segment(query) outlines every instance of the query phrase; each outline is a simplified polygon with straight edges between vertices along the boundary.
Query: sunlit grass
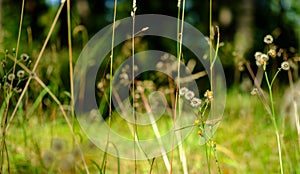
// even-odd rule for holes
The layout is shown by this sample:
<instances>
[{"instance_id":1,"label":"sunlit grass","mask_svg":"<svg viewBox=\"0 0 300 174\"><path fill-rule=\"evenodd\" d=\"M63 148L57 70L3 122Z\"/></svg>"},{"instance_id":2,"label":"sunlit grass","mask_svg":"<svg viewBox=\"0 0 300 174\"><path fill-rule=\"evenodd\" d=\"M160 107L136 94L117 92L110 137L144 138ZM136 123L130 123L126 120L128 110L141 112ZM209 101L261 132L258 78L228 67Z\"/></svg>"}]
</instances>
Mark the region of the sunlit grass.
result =
<instances>
[{"instance_id":1,"label":"sunlit grass","mask_svg":"<svg viewBox=\"0 0 300 174\"><path fill-rule=\"evenodd\" d=\"M262 105L258 99L248 93L241 93L238 89L233 89L228 94L227 105L223 119L214 137L217 144L219 163L223 173L274 173L278 172L278 156L276 150L276 141L271 120L267 116ZM31 171L36 170L40 171L47 170L40 164L39 160L45 152L51 148L51 139L58 137L66 142L66 148L63 153L67 154L73 150L72 136L66 123L59 115L55 121L46 121L40 122L35 115L28 122L22 123L26 130L26 139L20 124L15 123L8 133L6 139L9 146L9 153L11 157L11 170L15 171L22 166L24 170ZM205 154L205 148L199 145L199 137L195 128L183 143L188 160L188 168L190 173L206 173L207 164ZM283 141L286 151L283 150L283 163L284 167L288 173L299 170L299 166L298 162L300 158L296 143L297 135L295 131L286 127L283 137ZM79 125L75 124L74 130L80 141L90 172L97 172L97 167L91 162L93 161L100 165L103 152L90 142L81 130ZM113 120L112 129L124 134L123 136L131 137L130 131L123 131L127 126L119 126L127 124L121 119L114 119L115 113L112 118ZM163 158L159 157L155 159L152 173L165 173L167 172L162 159ZM132 173L133 169L134 161L121 159L121 169L122 173ZM108 154L107 173L113 173L117 171L117 158L109 155ZM150 168L148 161L137 161L137 171L140 173L148 173ZM179 159L178 150L174 150L174 162L173 171L176 173L182 171L181 165ZM169 129L168 124L172 126L172 120L166 117L156 123L162 131ZM146 138L155 137L140 130L140 136ZM217 171L216 165L211 161L211 171ZM83 169L81 162L76 162L77 168ZM21 122L22 115L17 115L19 121ZM50 111L45 111L44 115L50 115ZM168 153L168 156L172 154Z\"/></svg>"}]
</instances>

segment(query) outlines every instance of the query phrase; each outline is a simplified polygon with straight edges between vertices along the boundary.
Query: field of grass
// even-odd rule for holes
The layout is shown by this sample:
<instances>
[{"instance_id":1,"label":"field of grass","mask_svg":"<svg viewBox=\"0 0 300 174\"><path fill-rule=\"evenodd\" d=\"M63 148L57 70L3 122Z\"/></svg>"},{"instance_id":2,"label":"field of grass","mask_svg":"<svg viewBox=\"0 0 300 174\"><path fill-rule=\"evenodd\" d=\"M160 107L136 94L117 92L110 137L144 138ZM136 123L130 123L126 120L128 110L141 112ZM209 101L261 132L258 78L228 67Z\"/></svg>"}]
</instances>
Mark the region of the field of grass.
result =
<instances>
[{"instance_id":1,"label":"field of grass","mask_svg":"<svg viewBox=\"0 0 300 174\"><path fill-rule=\"evenodd\" d=\"M241 92L237 89L230 89L227 98L227 103L223 119L215 135L217 153L222 173L279 173L279 165L276 144L276 139L270 119L256 96L252 96L248 93ZM13 173L47 173L68 172L72 173L76 171L80 173L80 171L84 172L83 165L77 151L77 147L74 143L70 131L61 114L57 111L55 121L48 120L46 121L39 119L37 115L32 115L26 121L23 114L17 114L16 119L13 125L6 136L6 144L8 151L10 171ZM299 165L300 156L296 130L291 129L287 126L283 130L283 123L279 122L282 141L283 157L283 163L286 173L299 173L300 166ZM184 150L186 154L189 172L192 173L207 173L207 164L205 154L205 147L199 145L199 136L195 128L183 143ZM103 151L97 148L94 144L90 142L76 123L75 130L76 136L79 138L86 162L91 173L95 173L99 172L97 165L101 166L101 161L103 157ZM118 170L118 160L120 160L120 166L121 173L130 173L134 172L134 161L108 156L106 173L116 173ZM168 173L161 157L154 159L152 173ZM148 161L137 161L137 169L138 173L149 173L151 166ZM178 149L175 149L174 160L173 173L181 173L182 169L178 155ZM217 170L212 153L211 155L211 172L215 174ZM50 111L46 110L43 114L45 118L52 116ZM166 123L172 120L161 118ZM163 125L160 129L165 129ZM172 154L168 152L168 157ZM280 103L276 102L280 107Z\"/></svg>"},{"instance_id":2,"label":"field of grass","mask_svg":"<svg viewBox=\"0 0 300 174\"><path fill-rule=\"evenodd\" d=\"M214 69L216 65L219 49L225 52L224 43L220 43L220 30L218 26L213 26L212 0L209 1L209 36L205 42L208 46L203 58L208 61L209 69L201 71L202 66L194 60L184 58L187 54L182 41L185 1L178 1L177 29L178 33L177 43L173 45L176 50L175 61L165 54L156 62L156 66L171 72L166 75L161 72L145 71L131 82L131 77L135 77L136 70L155 59L134 62L137 54L147 49L148 42L135 34L147 31L149 26L135 31L136 1L133 1L131 14L132 24L132 37L114 49L115 30L119 24L116 20L117 1L115 1L113 18L110 36L104 35L112 40L110 53L101 64L95 84L86 83L85 76L74 78L74 67L82 49L73 45L71 18L70 0L62 0L53 19L46 37L42 44L36 47L28 40L29 47L22 46L21 40L24 4L23 0L17 46L0 51L0 105L1 127L0 155L0 173L126 173L149 173L192 174L205 173L209 174L272 173L300 173L300 151L299 96L298 72L299 56L297 51L288 51L277 46L272 35L266 35L260 42L265 42L265 47L255 53L253 59L232 57L236 70L229 70L225 72L227 76L243 75L243 82L232 84L226 92L226 103L223 115L214 116L219 89L214 83L218 84L219 77ZM90 105L85 98L85 87L97 86L93 94L97 97L98 111L105 117L104 121L89 109L86 124L107 126L109 131L92 127L90 131L97 134L91 137L82 127L81 113L75 108ZM68 37L68 46L62 49L50 41L64 6L67 7ZM149 139L154 139L158 150L167 151L161 155L148 157L151 148L143 147L139 143ZM182 78L172 79L170 74L181 74L181 66L191 67L191 73ZM114 144L113 133L134 143L130 145ZM162 116L150 124L146 125L137 123L144 118L152 121L156 115ZM171 132L171 141L161 143L161 137ZM119 65L132 55L130 65L120 68ZM78 79L84 92L73 90ZM200 86L195 89L189 89L189 79ZM192 130L181 143L173 143L177 140L181 141L188 128ZM140 150L146 158L139 161L136 153ZM131 159L118 157L121 153L130 154ZM106 144L100 148L93 141ZM117 90L127 94L120 97ZM218 126L217 131L211 135L216 125ZM158 101L160 96L164 95L164 100ZM81 39L87 42L86 35ZM117 79L116 85L112 79ZM133 119L130 122L124 118ZM235 55L231 52L227 55ZM206 78L209 73L210 79ZM187 110L182 109L187 106Z\"/></svg>"}]
</instances>

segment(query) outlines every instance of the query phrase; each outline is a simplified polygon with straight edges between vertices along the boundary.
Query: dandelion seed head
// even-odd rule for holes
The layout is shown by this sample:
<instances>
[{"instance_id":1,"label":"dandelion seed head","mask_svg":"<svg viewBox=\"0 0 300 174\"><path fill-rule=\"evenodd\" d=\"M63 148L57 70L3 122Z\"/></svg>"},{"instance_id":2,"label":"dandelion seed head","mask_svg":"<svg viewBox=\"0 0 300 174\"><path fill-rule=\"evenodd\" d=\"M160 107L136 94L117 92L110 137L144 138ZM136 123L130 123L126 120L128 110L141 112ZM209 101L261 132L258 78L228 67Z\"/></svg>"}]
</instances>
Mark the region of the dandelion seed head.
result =
<instances>
[{"instance_id":1,"label":"dandelion seed head","mask_svg":"<svg viewBox=\"0 0 300 174\"><path fill-rule=\"evenodd\" d=\"M62 159L61 158L60 164L59 166L61 170L65 171L69 171L73 168L75 163L75 159L74 159L73 155L69 155L71 154L68 155Z\"/></svg>"},{"instance_id":2,"label":"dandelion seed head","mask_svg":"<svg viewBox=\"0 0 300 174\"><path fill-rule=\"evenodd\" d=\"M17 76L19 79L24 77L25 76L25 72L23 70L19 70L17 73Z\"/></svg>"},{"instance_id":3,"label":"dandelion seed head","mask_svg":"<svg viewBox=\"0 0 300 174\"><path fill-rule=\"evenodd\" d=\"M258 91L258 89L257 88L253 88L251 92L251 95L257 95Z\"/></svg>"},{"instance_id":4,"label":"dandelion seed head","mask_svg":"<svg viewBox=\"0 0 300 174\"><path fill-rule=\"evenodd\" d=\"M192 97L191 103L190 103L192 107L197 107L201 105L202 103L201 99L194 97L193 99Z\"/></svg>"},{"instance_id":5,"label":"dandelion seed head","mask_svg":"<svg viewBox=\"0 0 300 174\"><path fill-rule=\"evenodd\" d=\"M71 153L72 155L75 159L79 159L81 156L81 152L82 154L80 147L75 147L75 149L74 147Z\"/></svg>"},{"instance_id":6,"label":"dandelion seed head","mask_svg":"<svg viewBox=\"0 0 300 174\"><path fill-rule=\"evenodd\" d=\"M6 60L2 60L1 63L2 67L6 67L7 65L7 61Z\"/></svg>"},{"instance_id":7,"label":"dandelion seed head","mask_svg":"<svg viewBox=\"0 0 300 174\"><path fill-rule=\"evenodd\" d=\"M269 59L269 56L266 54L264 54L260 52L256 52L254 56L255 56L256 61L256 65L259 66L267 65L266 64Z\"/></svg>"},{"instance_id":8,"label":"dandelion seed head","mask_svg":"<svg viewBox=\"0 0 300 174\"><path fill-rule=\"evenodd\" d=\"M184 96L186 96L184 97L188 100L192 100L190 99L194 98L195 95L194 92L190 91L187 91Z\"/></svg>"},{"instance_id":9,"label":"dandelion seed head","mask_svg":"<svg viewBox=\"0 0 300 174\"><path fill-rule=\"evenodd\" d=\"M7 76L7 78L9 81L13 81L15 78L15 74L11 73Z\"/></svg>"},{"instance_id":10,"label":"dandelion seed head","mask_svg":"<svg viewBox=\"0 0 300 174\"><path fill-rule=\"evenodd\" d=\"M11 84L9 82L5 82L5 84L4 88L9 89L11 88Z\"/></svg>"},{"instance_id":11,"label":"dandelion seed head","mask_svg":"<svg viewBox=\"0 0 300 174\"><path fill-rule=\"evenodd\" d=\"M158 69L162 69L164 64L163 62L159 61L156 65L157 70Z\"/></svg>"},{"instance_id":12,"label":"dandelion seed head","mask_svg":"<svg viewBox=\"0 0 300 174\"><path fill-rule=\"evenodd\" d=\"M184 95L189 91L188 88L184 87L182 88L180 88L179 93L180 96L183 96Z\"/></svg>"},{"instance_id":13,"label":"dandelion seed head","mask_svg":"<svg viewBox=\"0 0 300 174\"><path fill-rule=\"evenodd\" d=\"M56 152L60 152L64 150L65 146L65 143L62 139L58 138L53 138L52 141L51 145L51 149Z\"/></svg>"},{"instance_id":14,"label":"dandelion seed head","mask_svg":"<svg viewBox=\"0 0 300 174\"><path fill-rule=\"evenodd\" d=\"M262 54L264 54L260 52L256 52L255 55L254 55L256 60L260 59Z\"/></svg>"},{"instance_id":15,"label":"dandelion seed head","mask_svg":"<svg viewBox=\"0 0 300 174\"><path fill-rule=\"evenodd\" d=\"M290 66L288 61L285 61L281 63L281 67L282 69L287 71L288 70L290 69Z\"/></svg>"},{"instance_id":16,"label":"dandelion seed head","mask_svg":"<svg viewBox=\"0 0 300 174\"><path fill-rule=\"evenodd\" d=\"M55 159L54 155L52 151L46 151L42 156L42 160L45 166L50 166L52 163L53 165L53 163Z\"/></svg>"},{"instance_id":17,"label":"dandelion seed head","mask_svg":"<svg viewBox=\"0 0 300 174\"><path fill-rule=\"evenodd\" d=\"M22 91L22 89L18 87L15 87L14 90L16 93L21 93Z\"/></svg>"},{"instance_id":18,"label":"dandelion seed head","mask_svg":"<svg viewBox=\"0 0 300 174\"><path fill-rule=\"evenodd\" d=\"M269 56L266 54L262 54L261 56L261 60L262 58L266 63L269 59Z\"/></svg>"},{"instance_id":19,"label":"dandelion seed head","mask_svg":"<svg viewBox=\"0 0 300 174\"><path fill-rule=\"evenodd\" d=\"M272 44L273 42L273 37L270 35L266 35L264 38L264 42L267 44Z\"/></svg>"},{"instance_id":20,"label":"dandelion seed head","mask_svg":"<svg viewBox=\"0 0 300 174\"><path fill-rule=\"evenodd\" d=\"M29 61L29 56L25 53L24 53L20 55L21 60L25 61L25 63L28 59Z\"/></svg>"}]
</instances>

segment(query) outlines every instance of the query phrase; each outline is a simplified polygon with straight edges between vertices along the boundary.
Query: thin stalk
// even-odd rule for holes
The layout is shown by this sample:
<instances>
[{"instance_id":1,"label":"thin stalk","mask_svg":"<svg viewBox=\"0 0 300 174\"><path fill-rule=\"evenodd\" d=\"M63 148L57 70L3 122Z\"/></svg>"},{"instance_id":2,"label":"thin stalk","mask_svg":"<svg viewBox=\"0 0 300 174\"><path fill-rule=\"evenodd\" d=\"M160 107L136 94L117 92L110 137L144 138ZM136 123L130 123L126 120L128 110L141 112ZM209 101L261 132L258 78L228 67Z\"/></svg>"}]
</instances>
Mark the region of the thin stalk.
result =
<instances>
[{"instance_id":1,"label":"thin stalk","mask_svg":"<svg viewBox=\"0 0 300 174\"><path fill-rule=\"evenodd\" d=\"M12 113L10 118L10 122L12 121L16 113L17 109L21 102L27 90L31 80L33 79L30 77L35 75L35 71L43 54L52 33L60 15L63 8L64 2L60 5L60 6L52 24L52 25L46 38L43 45L36 62L33 68L30 72L30 76L27 81L23 89L22 93L21 93L16 105ZM8 129L7 127L6 129Z\"/></svg>"},{"instance_id":2,"label":"thin stalk","mask_svg":"<svg viewBox=\"0 0 300 174\"><path fill-rule=\"evenodd\" d=\"M177 103L180 107L178 92L180 89L180 66L181 58L180 43L180 39L182 34L180 28L181 4L181 0L178 0L177 7L178 7L177 22L177 58L177 71L178 77L177 86L175 89L175 96L174 111L174 115L173 122L174 126L176 124L177 110ZM172 173L173 163L174 150L171 151L170 165L170 169L169 173L171 174ZM172 135L172 149L174 149L174 145L175 131ZM177 129L173 130L176 131L176 130Z\"/></svg>"},{"instance_id":3,"label":"thin stalk","mask_svg":"<svg viewBox=\"0 0 300 174\"><path fill-rule=\"evenodd\" d=\"M70 12L71 14L70 5L70 0L67 0L67 16L68 34L68 42L69 60L69 69L70 87L71 99L70 103L71 107L72 123L73 128L74 126L75 121L74 104L74 93L73 76L73 62L72 47L72 43L71 32L72 34L71 27L71 17Z\"/></svg>"},{"instance_id":4,"label":"thin stalk","mask_svg":"<svg viewBox=\"0 0 300 174\"><path fill-rule=\"evenodd\" d=\"M115 34L116 20L116 16L117 4L117 0L115 0L114 3L114 9L112 34L111 50L110 61L110 79L109 102L109 109L108 126L109 128L107 138L106 146L103 158L102 167L101 167L104 171L105 173L107 161L107 153L109 141L110 133L111 122L112 110L112 103L113 79L113 65L114 47ZM113 145L115 146L114 143Z\"/></svg>"},{"instance_id":5,"label":"thin stalk","mask_svg":"<svg viewBox=\"0 0 300 174\"><path fill-rule=\"evenodd\" d=\"M210 65L212 65L213 59L213 50L212 43L213 39L212 28L212 0L209 0L209 41L210 39L209 47L210 51L209 49L210 59ZM213 68L211 68L210 71L211 78L210 83L211 87L211 91L213 91L213 79L212 81L213 73Z\"/></svg>"},{"instance_id":6,"label":"thin stalk","mask_svg":"<svg viewBox=\"0 0 300 174\"><path fill-rule=\"evenodd\" d=\"M277 72L275 74L270 84L271 88L272 87L275 80L281 70L281 68L279 68Z\"/></svg>"},{"instance_id":7,"label":"thin stalk","mask_svg":"<svg viewBox=\"0 0 300 174\"><path fill-rule=\"evenodd\" d=\"M75 144L79 146L79 142L78 142L72 125L61 103L58 99L52 92L43 82L43 81L30 70L23 64L21 62L17 61L18 66L20 66L24 71L30 75L29 78L30 79L26 82L29 82L33 79L35 79L39 84L50 96L58 106L64 117L72 135L75 142ZM81 154L81 158L83 162L86 172L86 173L90 174L89 173L88 167L84 158L82 150L80 149ZM12 117L11 117L8 123L6 128L6 132L8 131L10 124L12 121ZM9 56L7 57L13 60L14 58L13 56ZM20 106L21 102L17 105ZM28 83L25 85L30 84Z\"/></svg>"},{"instance_id":8,"label":"thin stalk","mask_svg":"<svg viewBox=\"0 0 300 174\"><path fill-rule=\"evenodd\" d=\"M180 64L182 56L182 52L183 34L184 27L185 11L185 0L183 0L182 7L181 21L180 38L179 50L178 67L177 72L178 70L178 90L180 89ZM178 144L179 151L179 155L184 174L187 174L188 172L187 164L186 159L185 153L184 151L183 144L181 143ZM179 132L175 132L176 135L178 140L180 141L181 139L180 133ZM174 124L175 125L176 123L177 115L175 113ZM181 114L181 110L179 107L178 114L180 116ZM180 107L180 100L178 100L178 107L179 105ZM178 91L176 93L178 99Z\"/></svg>"},{"instance_id":9,"label":"thin stalk","mask_svg":"<svg viewBox=\"0 0 300 174\"><path fill-rule=\"evenodd\" d=\"M218 169L218 174L221 174L221 168L220 167L218 158L216 150L216 146L217 145L213 144L213 152L215 159L216 164Z\"/></svg>"},{"instance_id":10,"label":"thin stalk","mask_svg":"<svg viewBox=\"0 0 300 174\"><path fill-rule=\"evenodd\" d=\"M135 93L135 86L134 79L135 75L134 71L135 63L135 55L134 57L135 51L135 15L137 7L136 6L136 0L133 0L132 10L131 14L132 18L132 112L134 120L134 170L136 174L137 172L137 168L136 151L137 133L137 122L135 112L135 103L134 99Z\"/></svg>"},{"instance_id":11,"label":"thin stalk","mask_svg":"<svg viewBox=\"0 0 300 174\"><path fill-rule=\"evenodd\" d=\"M4 145L6 148L6 141L5 143L6 133L6 128L8 112L10 104L10 95L12 91L13 81L13 79L10 83L10 86L8 90L9 98L8 98L6 107L2 120L2 139L0 147L1 149L1 157L0 168L0 172L2 172L4 161ZM18 53L20 42L21 33L22 29L23 20L25 4L25 0L22 0L22 4L20 18L19 26L18 37L17 41L15 57L14 62L13 69L12 73L14 74L15 73L17 57L18 57ZM8 156L7 150L6 149L6 153L8 164L8 170L10 170Z\"/></svg>"},{"instance_id":12,"label":"thin stalk","mask_svg":"<svg viewBox=\"0 0 300 174\"><path fill-rule=\"evenodd\" d=\"M271 120L272 120L275 131L277 142L277 146L279 155L280 169L281 174L283 174L284 173L283 168L282 158L281 145L279 132L275 117L275 111L274 102L273 98L272 87L269 81L267 72L266 71L266 65L264 65L265 76L268 87L270 100L271 109L272 113L271 116Z\"/></svg>"}]
</instances>

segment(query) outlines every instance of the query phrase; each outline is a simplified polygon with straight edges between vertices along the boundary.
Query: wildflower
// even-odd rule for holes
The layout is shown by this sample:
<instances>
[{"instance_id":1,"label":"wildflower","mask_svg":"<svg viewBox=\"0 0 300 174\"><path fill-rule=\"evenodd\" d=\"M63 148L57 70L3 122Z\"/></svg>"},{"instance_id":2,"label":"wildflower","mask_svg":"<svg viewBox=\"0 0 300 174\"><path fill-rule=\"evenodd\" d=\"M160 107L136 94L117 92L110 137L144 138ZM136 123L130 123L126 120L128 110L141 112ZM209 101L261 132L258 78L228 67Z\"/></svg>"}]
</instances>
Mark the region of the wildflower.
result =
<instances>
[{"instance_id":1,"label":"wildflower","mask_svg":"<svg viewBox=\"0 0 300 174\"><path fill-rule=\"evenodd\" d=\"M29 57L26 53L24 53L20 55L21 60L26 61L30 58Z\"/></svg>"},{"instance_id":2,"label":"wildflower","mask_svg":"<svg viewBox=\"0 0 300 174\"><path fill-rule=\"evenodd\" d=\"M54 155L52 151L47 151L43 154L42 159L42 160L45 166L51 166L51 165L54 161L55 160Z\"/></svg>"},{"instance_id":3,"label":"wildflower","mask_svg":"<svg viewBox=\"0 0 300 174\"><path fill-rule=\"evenodd\" d=\"M7 63L7 62L8 61L5 60L1 61L1 63L2 67L6 67Z\"/></svg>"},{"instance_id":4,"label":"wildflower","mask_svg":"<svg viewBox=\"0 0 300 174\"><path fill-rule=\"evenodd\" d=\"M74 155L70 155L70 154L68 155L62 159L61 158L60 164L59 166L61 170L65 171L69 171L73 169L74 168L75 160L73 156Z\"/></svg>"},{"instance_id":5,"label":"wildflower","mask_svg":"<svg viewBox=\"0 0 300 174\"><path fill-rule=\"evenodd\" d=\"M185 98L188 100L190 100L195 96L194 92L190 91L187 91L185 94Z\"/></svg>"},{"instance_id":6,"label":"wildflower","mask_svg":"<svg viewBox=\"0 0 300 174\"><path fill-rule=\"evenodd\" d=\"M273 43L273 37L270 35L266 35L264 38L264 42L267 44L269 44Z\"/></svg>"},{"instance_id":7,"label":"wildflower","mask_svg":"<svg viewBox=\"0 0 300 174\"><path fill-rule=\"evenodd\" d=\"M258 89L257 88L253 88L251 92L251 95L256 95L258 93Z\"/></svg>"},{"instance_id":8,"label":"wildflower","mask_svg":"<svg viewBox=\"0 0 300 174\"><path fill-rule=\"evenodd\" d=\"M122 73L119 75L121 79L128 80L129 78L127 73Z\"/></svg>"},{"instance_id":9,"label":"wildflower","mask_svg":"<svg viewBox=\"0 0 300 174\"><path fill-rule=\"evenodd\" d=\"M287 71L288 70L290 69L290 66L288 61L285 61L281 63L281 67L282 69Z\"/></svg>"},{"instance_id":10,"label":"wildflower","mask_svg":"<svg viewBox=\"0 0 300 174\"><path fill-rule=\"evenodd\" d=\"M255 53L256 64L257 66L261 66L266 65L267 61L269 60L269 56L265 54L258 52Z\"/></svg>"},{"instance_id":11,"label":"wildflower","mask_svg":"<svg viewBox=\"0 0 300 174\"><path fill-rule=\"evenodd\" d=\"M63 140L59 138L53 138L52 140L51 149L54 151L59 152L63 150L65 146L65 144Z\"/></svg>"},{"instance_id":12,"label":"wildflower","mask_svg":"<svg viewBox=\"0 0 300 174\"><path fill-rule=\"evenodd\" d=\"M164 64L162 63L164 62L159 61L156 65L157 70L158 69L162 69Z\"/></svg>"},{"instance_id":13,"label":"wildflower","mask_svg":"<svg viewBox=\"0 0 300 174\"><path fill-rule=\"evenodd\" d=\"M198 130L197 133L200 137L202 134L202 130Z\"/></svg>"},{"instance_id":14,"label":"wildflower","mask_svg":"<svg viewBox=\"0 0 300 174\"><path fill-rule=\"evenodd\" d=\"M196 119L194 122L194 125L198 125L200 121L201 120Z\"/></svg>"},{"instance_id":15,"label":"wildflower","mask_svg":"<svg viewBox=\"0 0 300 174\"><path fill-rule=\"evenodd\" d=\"M211 144L214 149L216 146L216 141L212 141Z\"/></svg>"},{"instance_id":16,"label":"wildflower","mask_svg":"<svg viewBox=\"0 0 300 174\"><path fill-rule=\"evenodd\" d=\"M244 64L245 63L241 61L239 62L238 63L238 67L239 71L244 71L245 69Z\"/></svg>"},{"instance_id":17,"label":"wildflower","mask_svg":"<svg viewBox=\"0 0 300 174\"><path fill-rule=\"evenodd\" d=\"M191 103L190 103L192 107L199 107L197 106L201 105L202 102L201 99L197 98L192 98Z\"/></svg>"},{"instance_id":18,"label":"wildflower","mask_svg":"<svg viewBox=\"0 0 300 174\"><path fill-rule=\"evenodd\" d=\"M25 72L23 70L19 70L17 73L17 77L20 79L24 77L25 76Z\"/></svg>"},{"instance_id":19,"label":"wildflower","mask_svg":"<svg viewBox=\"0 0 300 174\"><path fill-rule=\"evenodd\" d=\"M14 90L16 93L21 93L22 91L22 89L18 87L15 87Z\"/></svg>"},{"instance_id":20,"label":"wildflower","mask_svg":"<svg viewBox=\"0 0 300 174\"><path fill-rule=\"evenodd\" d=\"M188 88L184 87L182 88L180 88L179 93L180 96L183 96L184 95L189 91Z\"/></svg>"},{"instance_id":21,"label":"wildflower","mask_svg":"<svg viewBox=\"0 0 300 174\"><path fill-rule=\"evenodd\" d=\"M204 93L204 97L206 97L208 102L213 100L213 92L208 90Z\"/></svg>"},{"instance_id":22,"label":"wildflower","mask_svg":"<svg viewBox=\"0 0 300 174\"><path fill-rule=\"evenodd\" d=\"M81 151L80 147L75 147L75 149L74 147L71 153L72 155L75 159L79 159L81 155L82 152Z\"/></svg>"},{"instance_id":23,"label":"wildflower","mask_svg":"<svg viewBox=\"0 0 300 174\"><path fill-rule=\"evenodd\" d=\"M276 50L275 49L271 49L268 51L268 55L269 55L273 58L277 57L276 56Z\"/></svg>"},{"instance_id":24,"label":"wildflower","mask_svg":"<svg viewBox=\"0 0 300 174\"><path fill-rule=\"evenodd\" d=\"M13 81L15 78L15 74L12 73L8 75L8 79L9 81Z\"/></svg>"},{"instance_id":25,"label":"wildflower","mask_svg":"<svg viewBox=\"0 0 300 174\"><path fill-rule=\"evenodd\" d=\"M256 52L255 55L254 55L256 60L260 59L262 54L264 54L260 52Z\"/></svg>"},{"instance_id":26,"label":"wildflower","mask_svg":"<svg viewBox=\"0 0 300 174\"><path fill-rule=\"evenodd\" d=\"M5 82L5 84L4 88L6 89L10 89L11 88L11 84L9 82Z\"/></svg>"}]
</instances>

